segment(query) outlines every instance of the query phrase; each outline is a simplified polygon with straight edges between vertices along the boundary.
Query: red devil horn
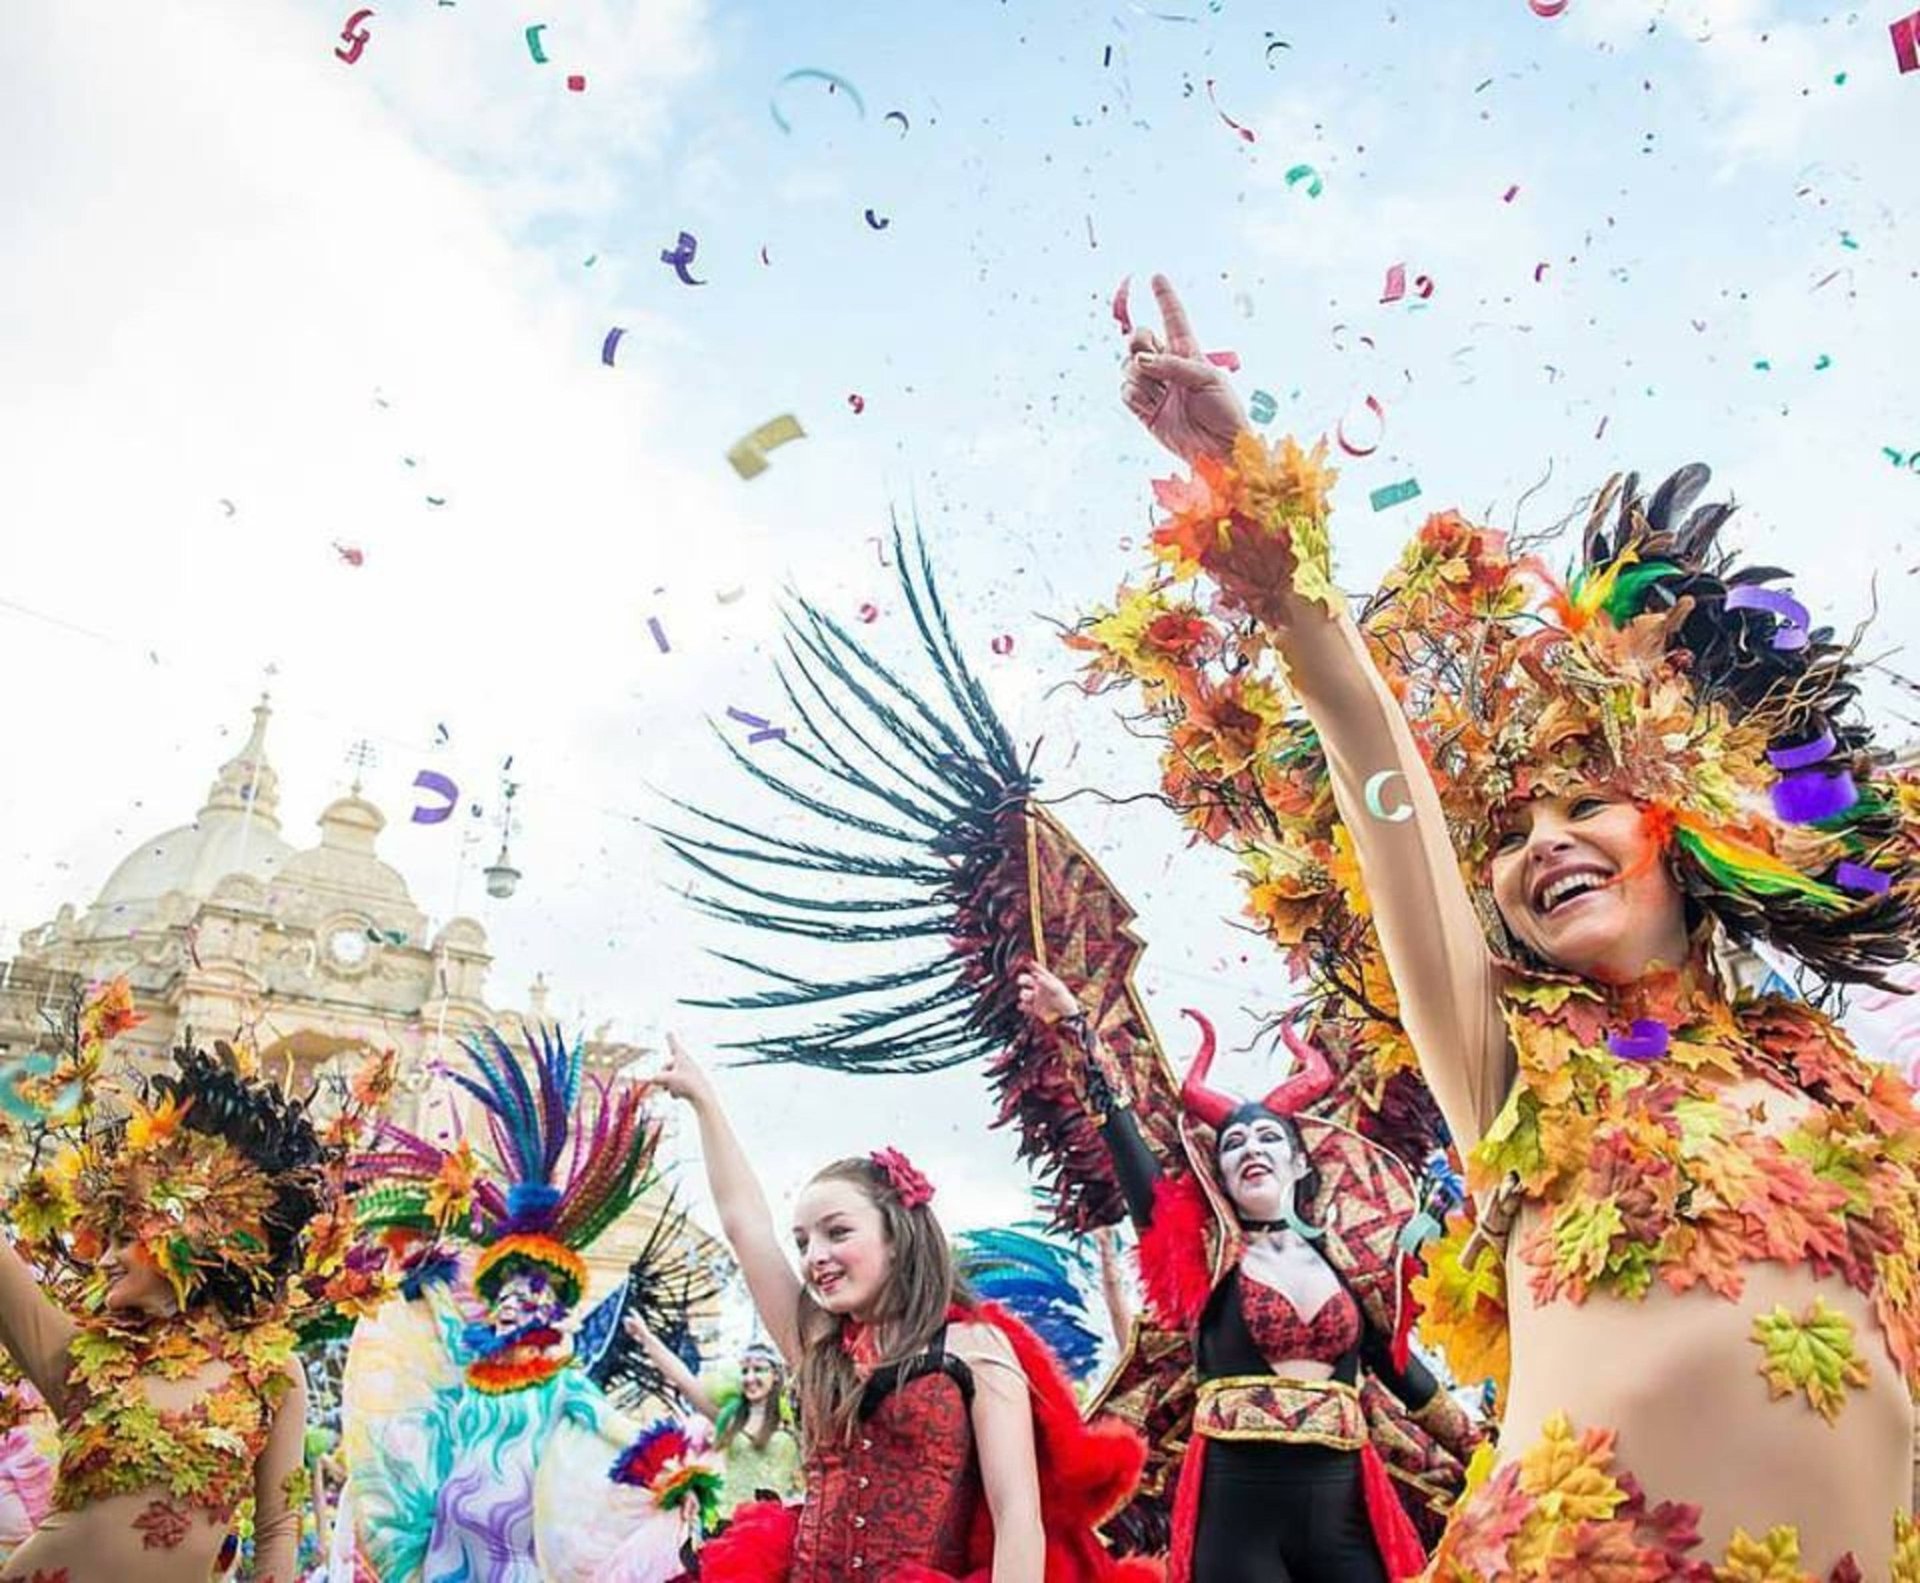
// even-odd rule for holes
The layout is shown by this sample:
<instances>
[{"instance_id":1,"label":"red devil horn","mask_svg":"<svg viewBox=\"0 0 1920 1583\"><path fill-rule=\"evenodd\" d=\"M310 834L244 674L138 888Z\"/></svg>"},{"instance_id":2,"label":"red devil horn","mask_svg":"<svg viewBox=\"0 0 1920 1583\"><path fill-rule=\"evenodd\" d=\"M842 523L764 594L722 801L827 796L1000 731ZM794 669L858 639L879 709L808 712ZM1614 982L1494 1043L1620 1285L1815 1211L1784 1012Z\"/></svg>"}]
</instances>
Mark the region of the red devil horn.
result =
<instances>
[{"instance_id":1,"label":"red devil horn","mask_svg":"<svg viewBox=\"0 0 1920 1583\"><path fill-rule=\"evenodd\" d=\"M1295 1070L1268 1094L1263 1102L1264 1108L1277 1115L1291 1117L1322 1097L1334 1086L1335 1075L1323 1051L1315 1044L1297 1035L1290 1025L1282 1024L1282 1037L1296 1058Z\"/></svg>"},{"instance_id":2,"label":"red devil horn","mask_svg":"<svg viewBox=\"0 0 1920 1583\"><path fill-rule=\"evenodd\" d=\"M1215 1130L1219 1130L1239 1105L1234 1098L1208 1086L1206 1080L1216 1050L1216 1032L1209 1019L1196 1010L1183 1007L1182 1014L1194 1020L1201 1030L1201 1045L1190 1066L1182 1088L1183 1103L1188 1113Z\"/></svg>"}]
</instances>

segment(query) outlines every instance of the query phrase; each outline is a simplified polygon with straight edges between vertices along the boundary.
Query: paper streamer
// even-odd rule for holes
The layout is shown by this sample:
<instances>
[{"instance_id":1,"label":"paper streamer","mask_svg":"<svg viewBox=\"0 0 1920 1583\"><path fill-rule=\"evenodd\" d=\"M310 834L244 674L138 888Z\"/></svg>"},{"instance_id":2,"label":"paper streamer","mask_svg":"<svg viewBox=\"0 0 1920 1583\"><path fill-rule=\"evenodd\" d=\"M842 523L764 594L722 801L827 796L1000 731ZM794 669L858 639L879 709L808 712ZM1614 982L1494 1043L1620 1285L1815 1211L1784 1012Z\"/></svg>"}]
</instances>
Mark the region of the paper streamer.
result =
<instances>
[{"instance_id":1,"label":"paper streamer","mask_svg":"<svg viewBox=\"0 0 1920 1583\"><path fill-rule=\"evenodd\" d=\"M334 52L337 58L349 65L356 64L370 37L368 30L360 25L375 14L372 9L361 9L350 15L343 27L340 35L345 48L336 48Z\"/></svg>"},{"instance_id":2,"label":"paper streamer","mask_svg":"<svg viewBox=\"0 0 1920 1583\"><path fill-rule=\"evenodd\" d=\"M1256 134L1250 129L1230 117L1219 105L1215 90L1215 80L1207 77L1205 84L1209 98L1221 120L1229 127L1234 130L1243 141L1250 144L1256 141Z\"/></svg>"},{"instance_id":3,"label":"paper streamer","mask_svg":"<svg viewBox=\"0 0 1920 1583\"><path fill-rule=\"evenodd\" d=\"M1363 787L1363 799L1368 813L1374 818L1385 822L1402 823L1414 817L1414 809L1410 799L1390 811L1385 808L1382 800L1386 784L1395 777L1404 778L1404 772L1397 769L1388 769L1370 775Z\"/></svg>"},{"instance_id":4,"label":"paper streamer","mask_svg":"<svg viewBox=\"0 0 1920 1583\"><path fill-rule=\"evenodd\" d=\"M1659 1059L1667 1053L1672 1038L1667 1023L1654 1019L1635 1019L1627 1032L1610 1034L1607 1041L1609 1049L1619 1059L1643 1063Z\"/></svg>"},{"instance_id":5,"label":"paper streamer","mask_svg":"<svg viewBox=\"0 0 1920 1583\"><path fill-rule=\"evenodd\" d=\"M413 782L415 788L431 793L443 800L443 806L416 806L411 812L411 821L416 824L433 825L445 822L457 808L460 794L457 785L443 773L428 769L419 771Z\"/></svg>"},{"instance_id":6,"label":"paper streamer","mask_svg":"<svg viewBox=\"0 0 1920 1583\"><path fill-rule=\"evenodd\" d=\"M765 472L769 465L765 452L806 436L797 418L788 412L769 420L745 436L726 453L727 459L741 479L749 480Z\"/></svg>"},{"instance_id":7,"label":"paper streamer","mask_svg":"<svg viewBox=\"0 0 1920 1583\"><path fill-rule=\"evenodd\" d=\"M1318 198L1324 190L1322 178L1312 165L1301 163L1290 168L1284 177L1287 187L1292 188L1302 182L1306 183L1309 197Z\"/></svg>"},{"instance_id":8,"label":"paper streamer","mask_svg":"<svg viewBox=\"0 0 1920 1583\"><path fill-rule=\"evenodd\" d=\"M1792 651L1804 648L1809 640L1810 615L1805 605L1783 591L1752 585L1741 585L1728 590L1725 602L1727 610L1757 610L1773 615L1778 623L1771 646L1778 651Z\"/></svg>"},{"instance_id":9,"label":"paper streamer","mask_svg":"<svg viewBox=\"0 0 1920 1583\"><path fill-rule=\"evenodd\" d=\"M1372 444L1363 448L1354 444L1344 433L1344 415L1336 424L1336 441L1343 451L1356 458L1370 455L1377 451L1384 439L1385 421L1384 409L1376 397L1370 394L1365 399L1365 406L1377 419L1379 433Z\"/></svg>"},{"instance_id":10,"label":"paper streamer","mask_svg":"<svg viewBox=\"0 0 1920 1583\"><path fill-rule=\"evenodd\" d=\"M690 286L701 286L707 282L691 277L690 268L694 260L698 245L697 237L682 230L678 235L676 247L660 252L661 262L673 267L681 283Z\"/></svg>"},{"instance_id":11,"label":"paper streamer","mask_svg":"<svg viewBox=\"0 0 1920 1583\"><path fill-rule=\"evenodd\" d=\"M781 89L792 83L804 81L819 81L827 84L829 94L844 94L863 120L866 114L863 97L851 82L835 73L816 67L803 67L788 72L778 80L769 102L769 109L775 123L783 133L791 135L793 129L791 123L783 113L779 102Z\"/></svg>"}]
</instances>

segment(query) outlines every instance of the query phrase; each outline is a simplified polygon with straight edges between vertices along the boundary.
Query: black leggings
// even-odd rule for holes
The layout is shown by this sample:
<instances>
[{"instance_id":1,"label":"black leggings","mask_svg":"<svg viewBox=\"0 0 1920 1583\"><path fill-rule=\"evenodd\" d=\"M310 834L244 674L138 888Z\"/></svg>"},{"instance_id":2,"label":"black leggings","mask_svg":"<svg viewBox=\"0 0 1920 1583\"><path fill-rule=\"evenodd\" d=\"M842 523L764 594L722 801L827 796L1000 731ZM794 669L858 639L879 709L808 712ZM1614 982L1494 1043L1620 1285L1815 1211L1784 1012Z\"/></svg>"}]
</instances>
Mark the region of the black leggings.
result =
<instances>
[{"instance_id":1,"label":"black leggings","mask_svg":"<svg viewBox=\"0 0 1920 1583\"><path fill-rule=\"evenodd\" d=\"M1193 1557L1193 1583L1388 1583L1366 1510L1358 1453L1317 1446L1214 1441L1206 1449Z\"/></svg>"}]
</instances>

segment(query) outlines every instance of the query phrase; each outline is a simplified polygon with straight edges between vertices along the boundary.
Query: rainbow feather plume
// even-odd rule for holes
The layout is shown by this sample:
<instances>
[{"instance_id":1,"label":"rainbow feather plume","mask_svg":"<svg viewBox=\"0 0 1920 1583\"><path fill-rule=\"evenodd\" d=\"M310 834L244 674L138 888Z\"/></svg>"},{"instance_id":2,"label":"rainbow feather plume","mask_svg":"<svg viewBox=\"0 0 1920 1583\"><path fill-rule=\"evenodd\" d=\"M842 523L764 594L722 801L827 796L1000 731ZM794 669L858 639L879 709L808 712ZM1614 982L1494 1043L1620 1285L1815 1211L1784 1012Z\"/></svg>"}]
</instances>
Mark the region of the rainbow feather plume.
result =
<instances>
[{"instance_id":1,"label":"rainbow feather plume","mask_svg":"<svg viewBox=\"0 0 1920 1583\"><path fill-rule=\"evenodd\" d=\"M1757 897L1797 896L1814 905L1840 911L1854 905L1856 900L1839 889L1798 871L1758 845L1704 825L1683 815L1675 822L1674 837L1678 844L1717 884L1730 891Z\"/></svg>"}]
</instances>

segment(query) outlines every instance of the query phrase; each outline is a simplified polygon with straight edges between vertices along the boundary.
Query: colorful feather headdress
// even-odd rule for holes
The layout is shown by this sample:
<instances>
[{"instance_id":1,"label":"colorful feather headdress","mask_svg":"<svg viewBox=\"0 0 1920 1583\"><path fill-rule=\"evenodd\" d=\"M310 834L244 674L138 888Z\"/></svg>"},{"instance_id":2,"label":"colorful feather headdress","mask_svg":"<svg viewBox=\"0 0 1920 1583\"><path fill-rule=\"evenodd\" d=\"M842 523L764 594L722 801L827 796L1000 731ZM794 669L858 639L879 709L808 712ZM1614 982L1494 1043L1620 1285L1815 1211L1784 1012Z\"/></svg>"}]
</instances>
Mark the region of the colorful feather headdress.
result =
<instances>
[{"instance_id":1,"label":"colorful feather headdress","mask_svg":"<svg viewBox=\"0 0 1920 1583\"><path fill-rule=\"evenodd\" d=\"M1777 568L1736 568L1717 545L1730 505L1693 506L1709 476L1695 464L1643 497L1635 477L1611 480L1594 500L1577 569L1563 581L1505 537L1447 512L1432 516L1358 617L1369 652L1401 702L1440 791L1470 883L1483 893L1490 840L1502 811L1533 795L1597 784L1626 794L1644 809L1649 858L1670 861L1687 895L1739 942L1766 941L1831 981L1875 981L1920 944L1920 785L1891 771L1856 712L1857 673L1849 652L1781 587ZM1410 1065L1348 834L1334 809L1324 758L1269 634L1232 601L1179 587L1236 546L1289 542L1295 591L1337 610L1325 535L1332 470L1289 440L1271 449L1249 434L1228 463L1201 462L1191 479L1156 486L1167 515L1152 537L1160 575L1085 620L1069 641L1090 656L1088 685L1134 684L1163 740L1163 790L1191 827L1239 856L1252 914L1319 992L1332 1025L1350 1027L1385 1072ZM1396 817L1404 789L1375 780L1367 791L1372 816ZM1482 911L1498 949L1510 949L1488 900Z\"/></svg>"},{"instance_id":2,"label":"colorful feather headdress","mask_svg":"<svg viewBox=\"0 0 1920 1583\"><path fill-rule=\"evenodd\" d=\"M659 1134L659 1122L645 1111L645 1087L630 1084L617 1090L584 1072L584 1046L565 1042L557 1028L529 1028L523 1057L491 1028L461 1043L472 1072L450 1071L449 1078L476 1101L484 1115L500 1181L487 1180L466 1141L445 1150L389 1123L381 1128L377 1146L352 1162L358 1200L385 1224L455 1235L483 1248L474 1271L475 1290L490 1301L515 1273L537 1268L569 1308L580 1301L588 1275L579 1252L597 1239L647 1187Z\"/></svg>"}]
</instances>

